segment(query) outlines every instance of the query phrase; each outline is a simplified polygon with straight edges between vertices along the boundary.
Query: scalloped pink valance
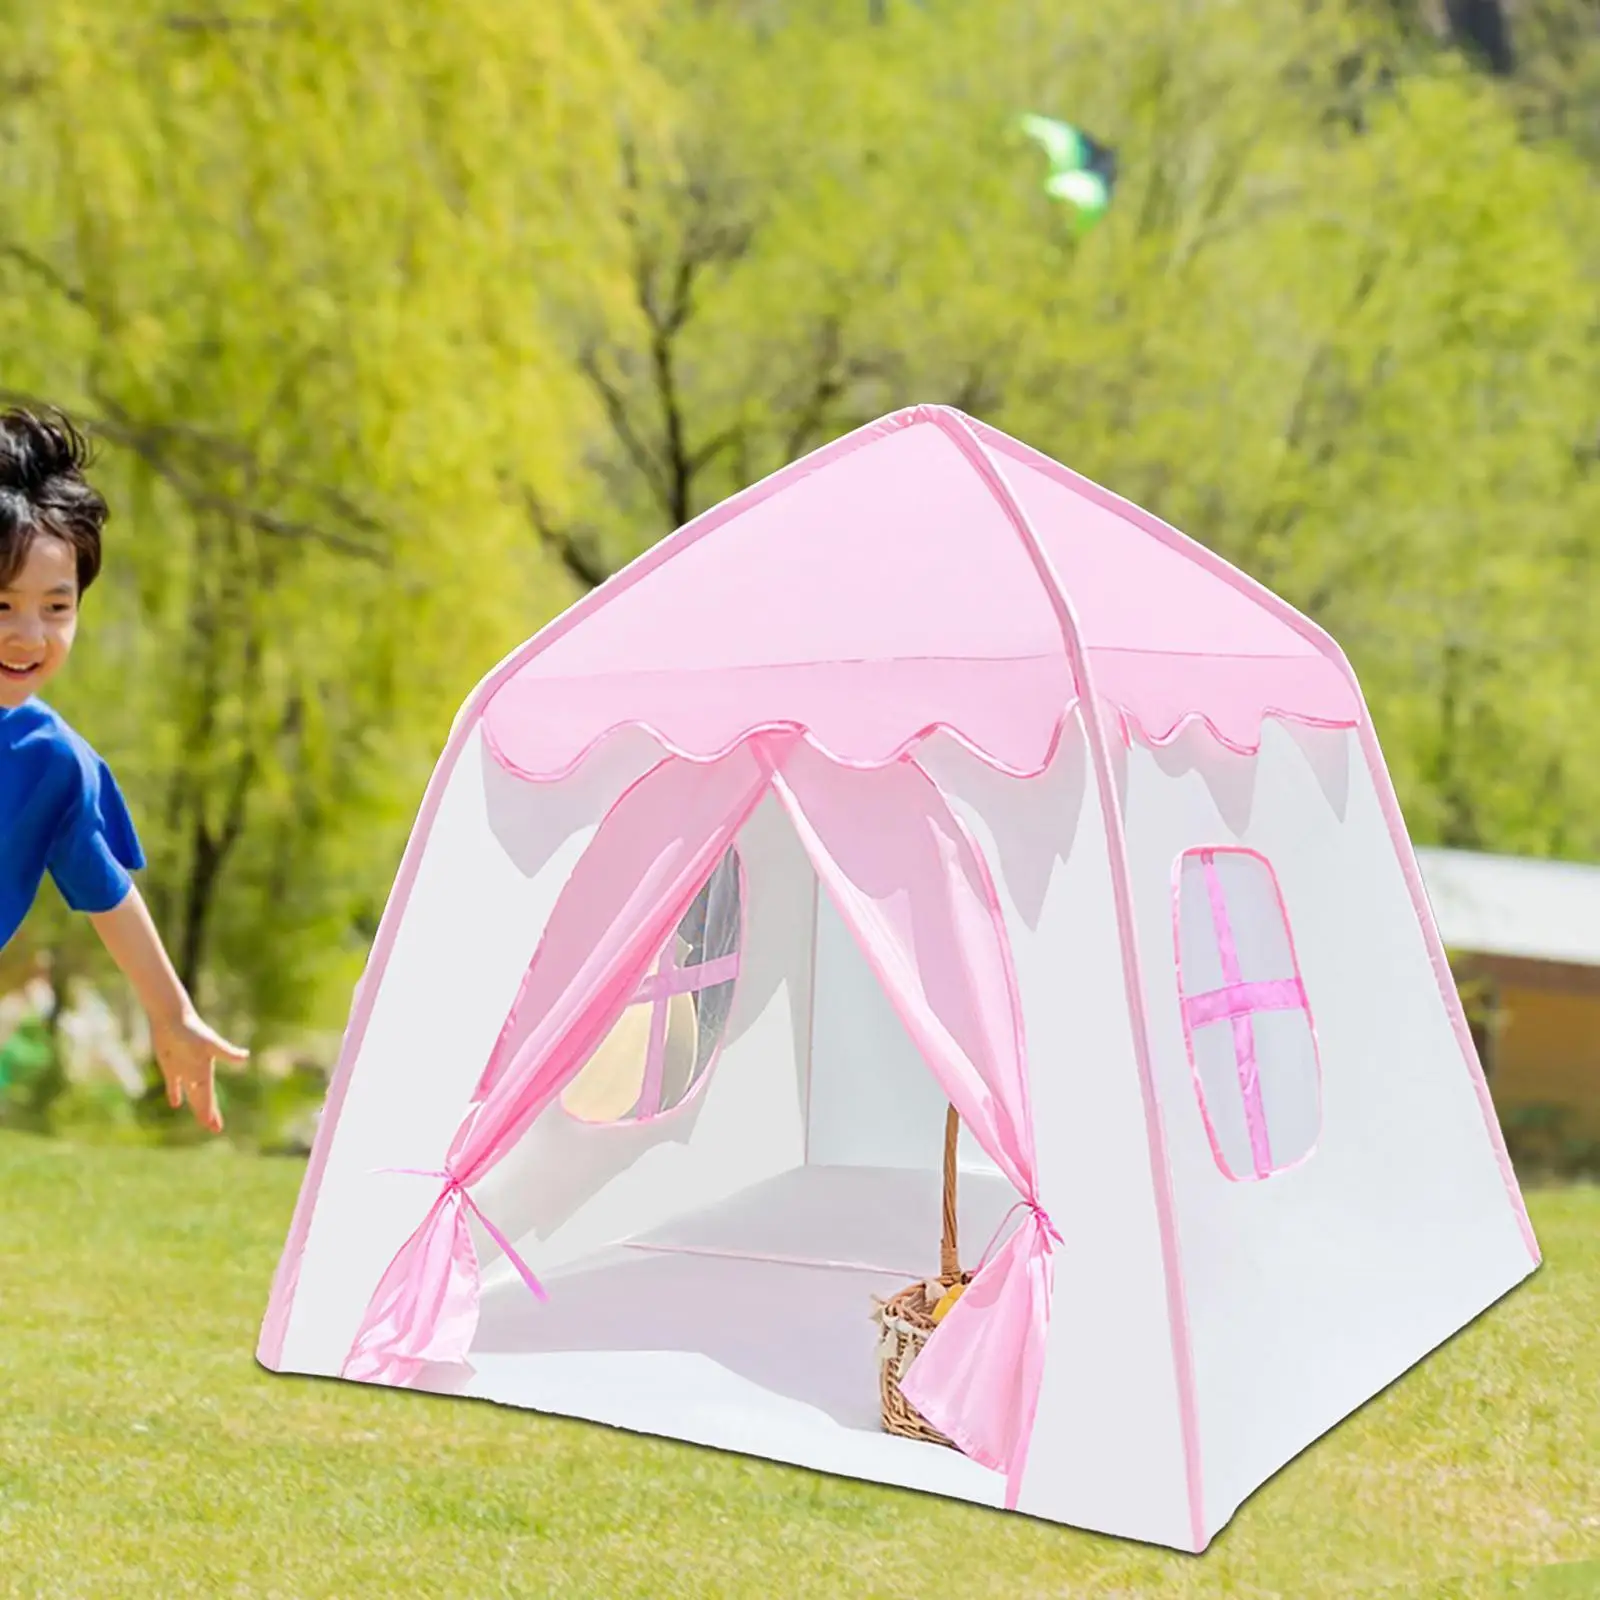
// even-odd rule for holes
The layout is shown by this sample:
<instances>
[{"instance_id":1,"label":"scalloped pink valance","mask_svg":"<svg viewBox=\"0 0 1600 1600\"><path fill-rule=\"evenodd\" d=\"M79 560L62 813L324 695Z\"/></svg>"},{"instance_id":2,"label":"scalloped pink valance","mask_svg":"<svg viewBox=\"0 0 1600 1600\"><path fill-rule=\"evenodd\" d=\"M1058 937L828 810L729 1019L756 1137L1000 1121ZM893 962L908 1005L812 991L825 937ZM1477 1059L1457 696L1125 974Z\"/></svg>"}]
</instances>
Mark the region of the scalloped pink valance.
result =
<instances>
[{"instance_id":1,"label":"scalloped pink valance","mask_svg":"<svg viewBox=\"0 0 1600 1600\"><path fill-rule=\"evenodd\" d=\"M1066 660L1059 654L1010 660L827 662L743 670L647 671L568 679L514 677L496 695L484 715L485 736L497 760L523 777L550 782L574 770L602 741L626 727L644 728L672 755L711 763L761 731L799 731L821 752L843 767L874 768L893 763L935 731L947 732L993 767L1016 777L1036 776L1048 764L1077 695ZM1247 754L1258 748L1264 717L1326 726L1353 726L1358 716L1352 692L1336 668L1322 658L1188 658L1110 651L1092 653L1098 691L1149 744L1166 744L1197 719L1225 746Z\"/></svg>"}]
</instances>

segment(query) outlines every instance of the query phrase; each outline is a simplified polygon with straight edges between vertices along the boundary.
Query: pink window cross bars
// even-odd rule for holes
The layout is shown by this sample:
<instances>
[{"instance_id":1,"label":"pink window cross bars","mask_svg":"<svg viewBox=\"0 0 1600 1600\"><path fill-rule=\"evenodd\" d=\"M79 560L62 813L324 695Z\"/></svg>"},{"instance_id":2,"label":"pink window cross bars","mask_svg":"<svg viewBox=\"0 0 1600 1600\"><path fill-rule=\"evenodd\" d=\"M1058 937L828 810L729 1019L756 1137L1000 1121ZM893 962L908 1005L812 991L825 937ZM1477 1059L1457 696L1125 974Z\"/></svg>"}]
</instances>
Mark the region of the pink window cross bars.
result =
<instances>
[{"instance_id":1,"label":"pink window cross bars","mask_svg":"<svg viewBox=\"0 0 1600 1600\"><path fill-rule=\"evenodd\" d=\"M1218 849L1205 849L1185 854L1184 863L1197 857L1201 865L1221 969L1222 986L1202 993L1182 995L1181 1003L1185 1027L1192 1040L1194 1031L1209 1024L1231 1022L1234 1058L1255 1178L1264 1178L1276 1170L1268 1119L1263 1101L1253 1017L1262 1012L1298 1010L1309 1017L1303 983L1297 970L1291 977L1262 981L1244 980L1236 937L1216 860ZM1272 898L1286 941L1289 934L1270 866L1253 852L1233 851L1260 866L1272 887Z\"/></svg>"},{"instance_id":2,"label":"pink window cross bars","mask_svg":"<svg viewBox=\"0 0 1600 1600\"><path fill-rule=\"evenodd\" d=\"M645 1070L640 1096L631 1115L633 1120L648 1120L660 1113L670 1001L675 995L703 991L737 978L740 957L737 950L712 961L696 965L680 966L676 958L677 934L673 934L655 970L643 980L631 1003L653 1005Z\"/></svg>"}]
</instances>

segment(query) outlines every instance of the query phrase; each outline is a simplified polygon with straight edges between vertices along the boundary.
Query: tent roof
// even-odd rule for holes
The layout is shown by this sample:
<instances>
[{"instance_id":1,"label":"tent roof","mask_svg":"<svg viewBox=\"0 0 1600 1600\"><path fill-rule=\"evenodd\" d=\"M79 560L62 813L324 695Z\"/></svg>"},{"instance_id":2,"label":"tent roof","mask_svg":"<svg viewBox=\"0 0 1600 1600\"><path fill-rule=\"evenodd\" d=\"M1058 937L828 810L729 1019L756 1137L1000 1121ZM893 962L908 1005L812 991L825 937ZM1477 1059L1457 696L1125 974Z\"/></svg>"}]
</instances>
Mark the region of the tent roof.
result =
<instances>
[{"instance_id":1,"label":"tent roof","mask_svg":"<svg viewBox=\"0 0 1600 1600\"><path fill-rule=\"evenodd\" d=\"M542 631L491 695L484 717L491 747L505 764L531 777L558 777L617 727L642 724L681 756L712 760L759 726L797 726L837 761L871 767L892 760L935 728L945 728L1002 770L1033 773L1045 766L1077 692L1051 587L1057 581L1071 607L1098 691L1153 742L1165 742L1196 717L1233 748L1255 749L1266 714L1343 727L1360 721L1359 695L1321 634L1224 562L1133 506L1005 435L941 406L918 406L891 414L790 465L690 522ZM1005 501L1010 488L1051 569L1042 571Z\"/></svg>"}]
</instances>

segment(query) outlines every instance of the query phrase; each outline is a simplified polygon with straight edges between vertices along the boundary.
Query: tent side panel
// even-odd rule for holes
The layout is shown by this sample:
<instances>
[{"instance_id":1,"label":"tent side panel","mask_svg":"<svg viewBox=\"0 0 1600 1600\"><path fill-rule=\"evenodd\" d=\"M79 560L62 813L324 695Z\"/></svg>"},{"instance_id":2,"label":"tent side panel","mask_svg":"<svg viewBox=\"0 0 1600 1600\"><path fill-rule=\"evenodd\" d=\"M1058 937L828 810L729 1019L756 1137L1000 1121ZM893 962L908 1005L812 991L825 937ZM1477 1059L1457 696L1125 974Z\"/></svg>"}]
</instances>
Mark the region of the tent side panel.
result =
<instances>
[{"instance_id":1,"label":"tent side panel","mask_svg":"<svg viewBox=\"0 0 1600 1600\"><path fill-rule=\"evenodd\" d=\"M768 794L742 829L736 846L744 869L745 899L739 973L723 1043L702 1086L679 1107L647 1122L586 1126L556 1104L545 1111L515 1149L484 1179L474 1196L512 1240L533 1271L555 1284L561 1267L798 1166L804 1162L805 1065L809 1050L813 876L807 857L775 798ZM485 1291L500 1283L515 1297L527 1291L503 1256L485 1274Z\"/></svg>"},{"instance_id":2,"label":"tent side panel","mask_svg":"<svg viewBox=\"0 0 1600 1600\"><path fill-rule=\"evenodd\" d=\"M562 784L530 785L506 773L488 754L473 726L433 815L385 967L363 981L376 984L366 1029L351 1063L335 1125L321 1131L327 1157L315 1192L279 1367L322 1374L338 1372L370 1295L391 1258L437 1198L434 1180L372 1172L381 1165L438 1169L559 892L605 812L626 787L661 758L653 741L641 734L616 739ZM490 1255L486 1236L479 1230L480 1250Z\"/></svg>"},{"instance_id":3,"label":"tent side panel","mask_svg":"<svg viewBox=\"0 0 1600 1600\"><path fill-rule=\"evenodd\" d=\"M1532 1267L1477 1098L1357 733L1268 725L1258 757L1233 755L1195 728L1163 750L1136 745L1126 758L1128 845L1164 1119L1168 1134L1195 1358L1208 1535L1267 1477L1525 1277ZM1181 1015L1174 951L1174 868L1180 853L1212 844L1257 850L1274 868L1321 1060L1321 1115L1303 1024L1253 1014L1243 1047L1224 1036L1194 1049L1220 1146L1227 1147L1233 1117L1231 1178L1208 1138ZM1236 875L1225 914L1237 927L1234 960L1282 964L1284 946L1261 930L1282 925L1265 905L1253 905ZM1242 1133L1254 1093L1258 1126L1285 1145L1268 1168L1314 1144L1301 1163L1256 1179L1252 1161L1264 1149ZM1214 924L1202 898L1195 920L1182 923L1188 989L1221 983L1214 970L1189 984L1188 963ZM1240 1048L1255 1053L1257 1091L1236 1066ZM1283 978L1276 970L1243 972L1245 980Z\"/></svg>"},{"instance_id":4,"label":"tent side panel","mask_svg":"<svg viewBox=\"0 0 1600 1600\"><path fill-rule=\"evenodd\" d=\"M1052 766L1036 780L1007 779L948 744L926 749L924 762L978 838L993 869L1012 944L1023 1003L1042 1200L1066 1239L1055 1255L1052 1321L1040 1402L1019 1508L1024 1513L1182 1549L1191 1547L1190 1520L1173 1341L1144 1110L1136 1067L1104 827L1081 722L1074 715Z\"/></svg>"}]
</instances>

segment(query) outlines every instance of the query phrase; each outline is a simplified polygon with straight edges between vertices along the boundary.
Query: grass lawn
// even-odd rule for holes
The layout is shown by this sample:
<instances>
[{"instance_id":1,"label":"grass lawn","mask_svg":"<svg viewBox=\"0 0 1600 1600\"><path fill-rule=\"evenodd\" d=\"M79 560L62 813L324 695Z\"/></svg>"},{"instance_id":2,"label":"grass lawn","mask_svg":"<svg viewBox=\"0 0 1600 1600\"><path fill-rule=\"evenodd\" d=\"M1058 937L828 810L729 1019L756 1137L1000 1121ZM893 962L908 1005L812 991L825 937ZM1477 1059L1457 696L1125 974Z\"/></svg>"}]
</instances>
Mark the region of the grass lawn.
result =
<instances>
[{"instance_id":1,"label":"grass lawn","mask_svg":"<svg viewBox=\"0 0 1600 1600\"><path fill-rule=\"evenodd\" d=\"M84 1149L21 1135L0 1136L0 1594L32 1597L385 1597L649 1597L880 1597L1029 1600L1047 1596L1267 1600L1600 1595L1600 1190L1545 1191L1529 1197L1547 1261L1533 1280L1277 1475L1198 1560L926 1497L477 1403L267 1374L253 1360L255 1336L303 1167L209 1150Z\"/></svg>"}]
</instances>

